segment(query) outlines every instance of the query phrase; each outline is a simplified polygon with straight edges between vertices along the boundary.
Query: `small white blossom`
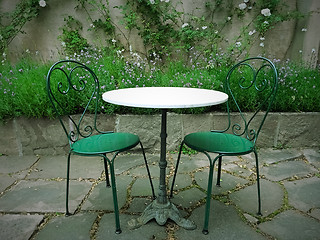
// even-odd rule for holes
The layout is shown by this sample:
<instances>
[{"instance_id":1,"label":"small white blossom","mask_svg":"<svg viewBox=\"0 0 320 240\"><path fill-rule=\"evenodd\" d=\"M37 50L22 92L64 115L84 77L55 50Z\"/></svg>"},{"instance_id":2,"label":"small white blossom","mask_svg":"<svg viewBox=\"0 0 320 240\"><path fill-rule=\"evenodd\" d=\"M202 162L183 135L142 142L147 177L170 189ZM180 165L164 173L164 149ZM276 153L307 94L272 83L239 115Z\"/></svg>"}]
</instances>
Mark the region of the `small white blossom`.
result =
<instances>
[{"instance_id":1,"label":"small white blossom","mask_svg":"<svg viewBox=\"0 0 320 240\"><path fill-rule=\"evenodd\" d=\"M154 0L150 0L150 4L155 4L155 1Z\"/></svg>"},{"instance_id":2,"label":"small white blossom","mask_svg":"<svg viewBox=\"0 0 320 240\"><path fill-rule=\"evenodd\" d=\"M207 26L203 26L202 28L203 30L207 29Z\"/></svg>"},{"instance_id":3,"label":"small white blossom","mask_svg":"<svg viewBox=\"0 0 320 240\"><path fill-rule=\"evenodd\" d=\"M316 49L314 48L312 48L311 52L314 53L316 52Z\"/></svg>"},{"instance_id":4,"label":"small white blossom","mask_svg":"<svg viewBox=\"0 0 320 240\"><path fill-rule=\"evenodd\" d=\"M260 40L263 41L265 40L265 37L260 37Z\"/></svg>"},{"instance_id":5,"label":"small white blossom","mask_svg":"<svg viewBox=\"0 0 320 240\"><path fill-rule=\"evenodd\" d=\"M91 29L92 28L95 28L95 25L94 24L90 24Z\"/></svg>"},{"instance_id":6,"label":"small white blossom","mask_svg":"<svg viewBox=\"0 0 320 240\"><path fill-rule=\"evenodd\" d=\"M262 41L260 44L260 47L264 47L264 43Z\"/></svg>"},{"instance_id":7,"label":"small white blossom","mask_svg":"<svg viewBox=\"0 0 320 240\"><path fill-rule=\"evenodd\" d=\"M267 9L263 9L261 10L261 14L267 17L267 16L271 16L271 14L270 9L266 8Z\"/></svg>"},{"instance_id":8,"label":"small white blossom","mask_svg":"<svg viewBox=\"0 0 320 240\"><path fill-rule=\"evenodd\" d=\"M247 6L246 3L243 3L239 4L239 6L240 10L244 10Z\"/></svg>"},{"instance_id":9,"label":"small white blossom","mask_svg":"<svg viewBox=\"0 0 320 240\"><path fill-rule=\"evenodd\" d=\"M237 47L241 47L242 43L241 45L241 42L236 42L235 45Z\"/></svg>"},{"instance_id":10,"label":"small white blossom","mask_svg":"<svg viewBox=\"0 0 320 240\"><path fill-rule=\"evenodd\" d=\"M115 43L118 42L114 39L110 40L113 42L111 43Z\"/></svg>"},{"instance_id":11,"label":"small white blossom","mask_svg":"<svg viewBox=\"0 0 320 240\"><path fill-rule=\"evenodd\" d=\"M303 32L307 32L307 28L302 28L301 31Z\"/></svg>"},{"instance_id":12,"label":"small white blossom","mask_svg":"<svg viewBox=\"0 0 320 240\"><path fill-rule=\"evenodd\" d=\"M61 42L61 44L64 48L66 45L66 43L65 42Z\"/></svg>"},{"instance_id":13,"label":"small white blossom","mask_svg":"<svg viewBox=\"0 0 320 240\"><path fill-rule=\"evenodd\" d=\"M30 50L28 49L26 49L26 53L30 53Z\"/></svg>"},{"instance_id":14,"label":"small white blossom","mask_svg":"<svg viewBox=\"0 0 320 240\"><path fill-rule=\"evenodd\" d=\"M231 19L231 17L228 17L227 20L230 21Z\"/></svg>"},{"instance_id":15,"label":"small white blossom","mask_svg":"<svg viewBox=\"0 0 320 240\"><path fill-rule=\"evenodd\" d=\"M299 53L302 53L302 50L299 50Z\"/></svg>"},{"instance_id":16,"label":"small white blossom","mask_svg":"<svg viewBox=\"0 0 320 240\"><path fill-rule=\"evenodd\" d=\"M184 28L190 25L188 23L184 23L182 26L182 28Z\"/></svg>"},{"instance_id":17,"label":"small white blossom","mask_svg":"<svg viewBox=\"0 0 320 240\"><path fill-rule=\"evenodd\" d=\"M40 0L39 3L39 4L41 7L45 7L46 5L46 1L44 0Z\"/></svg>"},{"instance_id":18,"label":"small white blossom","mask_svg":"<svg viewBox=\"0 0 320 240\"><path fill-rule=\"evenodd\" d=\"M252 34L256 33L256 30L253 30L249 32L249 36L254 35Z\"/></svg>"},{"instance_id":19,"label":"small white blossom","mask_svg":"<svg viewBox=\"0 0 320 240\"><path fill-rule=\"evenodd\" d=\"M267 21L262 22L267 25L270 23Z\"/></svg>"}]
</instances>

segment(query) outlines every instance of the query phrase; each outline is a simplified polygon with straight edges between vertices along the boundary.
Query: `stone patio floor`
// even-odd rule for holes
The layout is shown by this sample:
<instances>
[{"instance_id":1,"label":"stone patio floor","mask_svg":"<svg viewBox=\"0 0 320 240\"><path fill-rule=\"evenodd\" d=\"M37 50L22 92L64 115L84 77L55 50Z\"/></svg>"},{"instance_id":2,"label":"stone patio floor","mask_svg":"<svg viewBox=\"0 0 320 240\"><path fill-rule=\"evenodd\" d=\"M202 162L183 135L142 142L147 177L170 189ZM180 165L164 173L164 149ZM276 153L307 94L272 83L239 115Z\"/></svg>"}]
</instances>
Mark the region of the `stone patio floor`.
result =
<instances>
[{"instance_id":1,"label":"stone patio floor","mask_svg":"<svg viewBox=\"0 0 320 240\"><path fill-rule=\"evenodd\" d=\"M117 157L115 166L122 234L115 234L115 228L111 188L106 188L102 162L100 158L90 158L73 156L71 164L71 182L69 207L74 214L68 217L64 216L65 208L66 156L26 156L20 157L0 156L0 239L6 240L10 239L21 240L34 239L38 240L61 239L179 239L312 239L320 239L320 149L285 149L281 150L259 149L261 184L262 216L257 216L257 188L255 178L255 167L253 155L223 158L221 187L213 186L213 191L209 224L209 235L203 235L202 230L204 219L206 190L208 175L208 162L204 154L183 155L177 177L174 197L171 201L177 206L183 216L194 221L198 228L194 230L183 229L170 220L162 227L153 220L135 230L129 229L127 222L139 216L151 201L151 192L142 156L136 152L121 155ZM147 155L156 192L159 184L159 155ZM170 186L177 154L168 152L167 180Z\"/></svg>"}]
</instances>

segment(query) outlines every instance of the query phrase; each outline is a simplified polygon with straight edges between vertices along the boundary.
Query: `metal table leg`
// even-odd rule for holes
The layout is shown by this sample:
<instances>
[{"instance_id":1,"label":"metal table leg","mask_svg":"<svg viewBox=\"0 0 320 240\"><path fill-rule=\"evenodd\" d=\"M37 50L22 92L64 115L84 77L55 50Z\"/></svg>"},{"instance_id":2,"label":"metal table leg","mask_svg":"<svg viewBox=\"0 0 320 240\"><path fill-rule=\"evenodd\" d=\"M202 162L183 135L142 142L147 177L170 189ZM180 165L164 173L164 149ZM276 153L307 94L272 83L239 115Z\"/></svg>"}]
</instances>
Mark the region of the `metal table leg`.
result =
<instances>
[{"instance_id":1,"label":"metal table leg","mask_svg":"<svg viewBox=\"0 0 320 240\"><path fill-rule=\"evenodd\" d=\"M151 219L155 219L159 225L164 225L167 221L169 219L173 220L177 225L186 229L192 230L196 228L196 226L193 221L186 219L182 218L180 212L174 204L170 202L167 196L166 181L166 169L167 165L166 156L167 120L167 109L162 109L161 130L161 135L160 133L161 141L161 147L159 167L160 169L160 178L158 198L153 201L144 211L140 217L132 220L128 222L130 228L132 229L137 228L145 224L151 220Z\"/></svg>"}]
</instances>

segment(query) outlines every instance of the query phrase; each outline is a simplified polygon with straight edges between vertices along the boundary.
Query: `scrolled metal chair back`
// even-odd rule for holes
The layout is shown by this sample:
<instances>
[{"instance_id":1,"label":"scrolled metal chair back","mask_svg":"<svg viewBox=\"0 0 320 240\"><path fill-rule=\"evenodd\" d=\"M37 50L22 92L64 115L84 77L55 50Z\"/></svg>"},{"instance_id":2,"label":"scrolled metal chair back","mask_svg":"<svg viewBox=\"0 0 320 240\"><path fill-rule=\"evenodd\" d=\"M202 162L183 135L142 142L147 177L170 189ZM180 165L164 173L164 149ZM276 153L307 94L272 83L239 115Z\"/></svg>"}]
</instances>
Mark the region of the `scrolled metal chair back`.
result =
<instances>
[{"instance_id":1,"label":"scrolled metal chair back","mask_svg":"<svg viewBox=\"0 0 320 240\"><path fill-rule=\"evenodd\" d=\"M70 145L79 139L91 136L95 131L99 132L96 125L96 119L99 96L99 83L97 77L93 71L83 64L72 60L64 60L56 63L49 69L46 80L47 93L54 110L68 138Z\"/></svg>"},{"instance_id":2,"label":"scrolled metal chair back","mask_svg":"<svg viewBox=\"0 0 320 240\"><path fill-rule=\"evenodd\" d=\"M228 128L224 131L230 131L236 135L245 137L251 141L256 142L260 131L264 123L268 113L275 98L278 82L278 77L276 68L270 60L263 57L256 57L252 58L249 58L238 63L229 70L224 85L225 92L229 95L229 99L227 103L228 119ZM253 103L251 99L256 99ZM235 111L239 114L234 114Z\"/></svg>"}]
</instances>

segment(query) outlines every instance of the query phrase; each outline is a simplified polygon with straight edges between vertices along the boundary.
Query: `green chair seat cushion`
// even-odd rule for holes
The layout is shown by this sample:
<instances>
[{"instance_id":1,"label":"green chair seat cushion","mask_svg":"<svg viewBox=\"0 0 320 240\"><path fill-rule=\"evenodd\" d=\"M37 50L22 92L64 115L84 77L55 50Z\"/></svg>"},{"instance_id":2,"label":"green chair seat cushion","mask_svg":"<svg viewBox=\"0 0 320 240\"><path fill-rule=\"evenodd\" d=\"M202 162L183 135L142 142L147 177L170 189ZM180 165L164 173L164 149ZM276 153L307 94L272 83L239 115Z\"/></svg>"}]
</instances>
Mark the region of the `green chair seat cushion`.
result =
<instances>
[{"instance_id":1,"label":"green chair seat cushion","mask_svg":"<svg viewBox=\"0 0 320 240\"><path fill-rule=\"evenodd\" d=\"M96 135L81 139L71 145L71 151L76 153L83 154L100 154L118 151L124 151L134 147L140 142L139 138L137 135L129 133L119 133L111 133Z\"/></svg>"},{"instance_id":2,"label":"green chair seat cushion","mask_svg":"<svg viewBox=\"0 0 320 240\"><path fill-rule=\"evenodd\" d=\"M247 139L242 137L231 134L224 133L210 132L197 132L186 135L184 139L185 144L191 148L201 152L209 152L221 154L233 155L244 154L252 152L254 147L253 143Z\"/></svg>"}]
</instances>

